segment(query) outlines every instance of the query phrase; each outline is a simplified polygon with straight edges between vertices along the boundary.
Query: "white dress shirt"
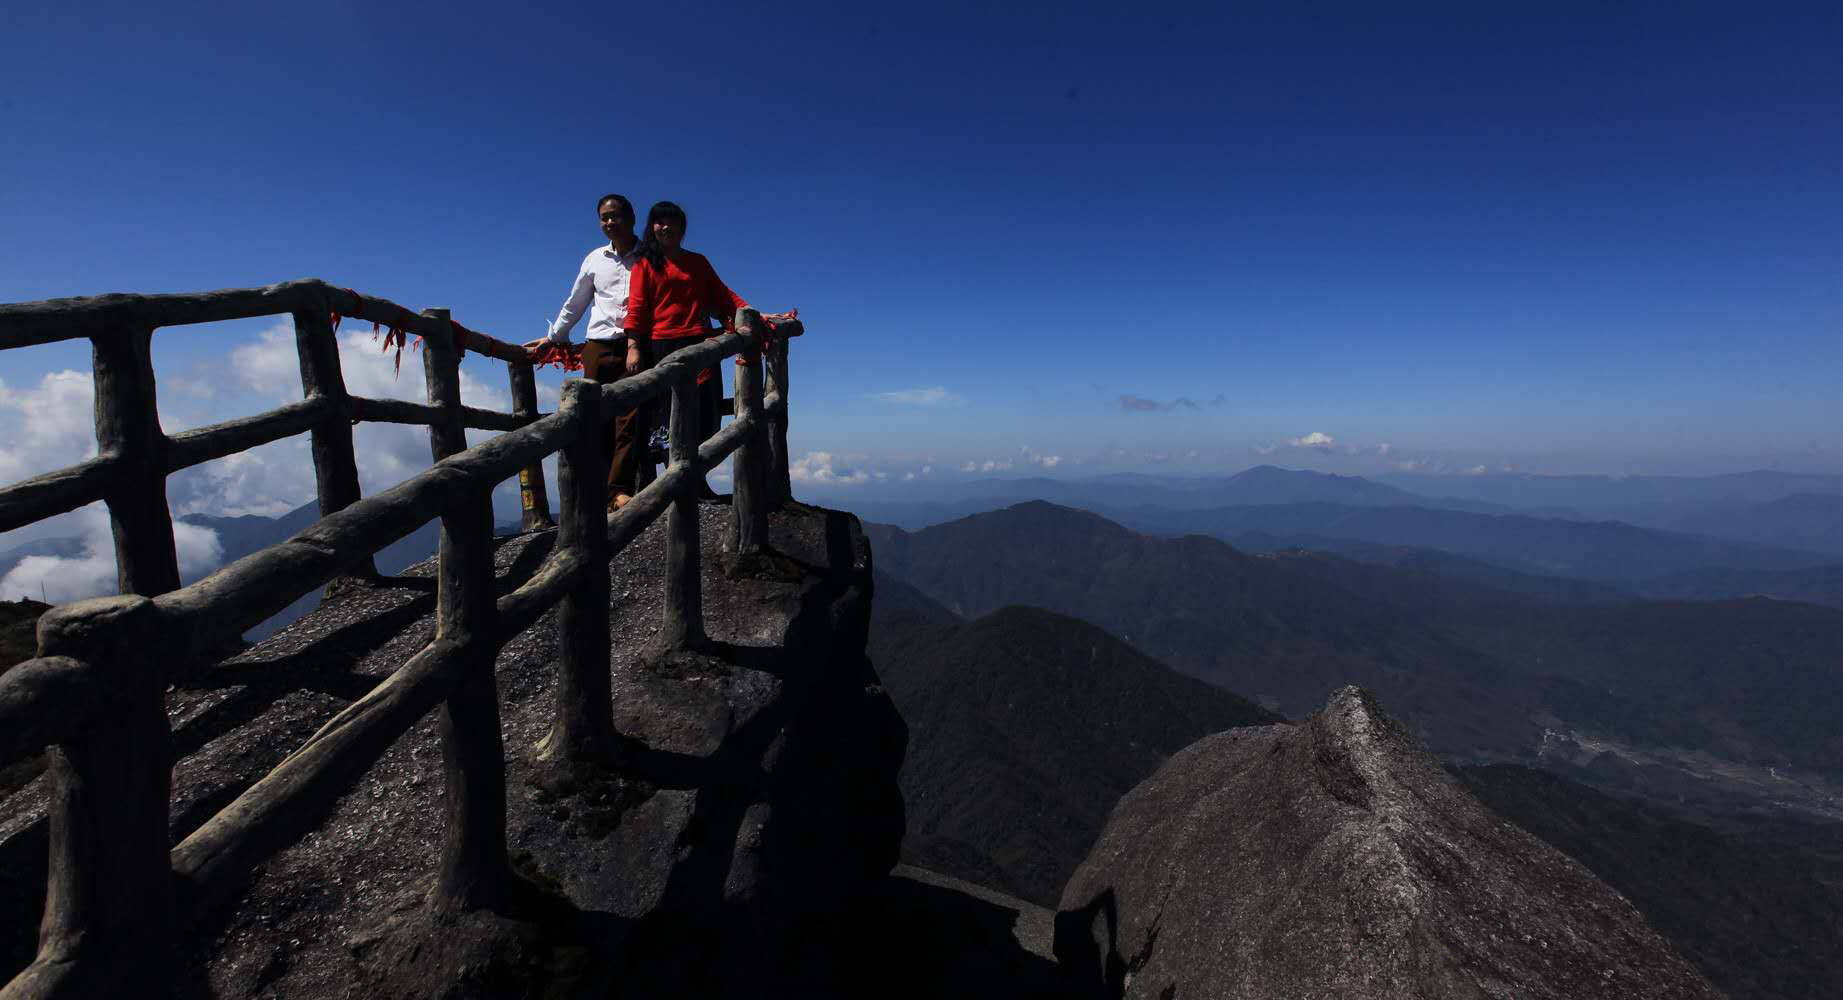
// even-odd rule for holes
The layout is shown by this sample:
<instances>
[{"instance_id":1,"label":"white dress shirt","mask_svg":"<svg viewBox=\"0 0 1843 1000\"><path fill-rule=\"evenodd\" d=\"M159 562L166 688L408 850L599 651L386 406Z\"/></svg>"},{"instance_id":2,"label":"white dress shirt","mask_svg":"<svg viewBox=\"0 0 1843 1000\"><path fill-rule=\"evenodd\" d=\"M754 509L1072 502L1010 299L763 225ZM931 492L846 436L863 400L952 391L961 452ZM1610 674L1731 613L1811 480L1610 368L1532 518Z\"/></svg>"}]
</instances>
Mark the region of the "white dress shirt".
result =
<instances>
[{"instance_id":1,"label":"white dress shirt","mask_svg":"<svg viewBox=\"0 0 1843 1000\"><path fill-rule=\"evenodd\" d=\"M591 250L584 259L568 297L547 334L552 343L569 344L570 332L587 308L590 316L585 333L585 340L608 342L625 336L622 326L629 292L630 269L635 256L619 254L610 244Z\"/></svg>"}]
</instances>

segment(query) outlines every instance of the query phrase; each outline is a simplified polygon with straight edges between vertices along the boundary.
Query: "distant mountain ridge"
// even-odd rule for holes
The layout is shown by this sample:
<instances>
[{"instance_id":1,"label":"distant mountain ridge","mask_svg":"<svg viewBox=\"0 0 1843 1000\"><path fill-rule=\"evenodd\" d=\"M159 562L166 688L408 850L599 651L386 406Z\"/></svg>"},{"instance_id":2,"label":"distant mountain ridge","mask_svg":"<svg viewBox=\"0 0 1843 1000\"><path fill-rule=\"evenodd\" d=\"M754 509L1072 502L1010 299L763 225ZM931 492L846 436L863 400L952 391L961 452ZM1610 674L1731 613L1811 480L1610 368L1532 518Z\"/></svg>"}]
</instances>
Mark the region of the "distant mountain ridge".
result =
<instances>
[{"instance_id":1,"label":"distant mountain ridge","mask_svg":"<svg viewBox=\"0 0 1843 1000\"><path fill-rule=\"evenodd\" d=\"M1730 539L1771 546L1824 553L1834 558L1843 557L1843 494L1804 493L1763 501L1678 502L1613 506L1592 509L1597 515L1643 527Z\"/></svg>"},{"instance_id":2,"label":"distant mountain ridge","mask_svg":"<svg viewBox=\"0 0 1843 1000\"><path fill-rule=\"evenodd\" d=\"M1416 506L1481 513L1509 513L1509 507L1459 498L1419 495L1357 476L1343 476L1263 465L1223 478L1184 479L1133 474L1121 474L1080 479L990 479L916 486L901 500L853 497L847 502L863 519L915 529L1036 499L1080 509L1114 511L1143 507L1176 510L1191 510L1227 506L1317 502L1332 502L1355 506Z\"/></svg>"},{"instance_id":3,"label":"distant mountain ridge","mask_svg":"<svg viewBox=\"0 0 1843 1000\"><path fill-rule=\"evenodd\" d=\"M1320 501L1362 506L1393 506L1412 505L1486 513L1509 511L1508 507L1474 500L1411 492L1366 478L1258 465L1227 477L1188 479L1134 475L1105 476L1082 479L1029 478L1019 479L985 479L948 485L954 500L985 498L1017 500L1039 499L1081 507L1143 505L1176 509Z\"/></svg>"},{"instance_id":4,"label":"distant mountain ridge","mask_svg":"<svg viewBox=\"0 0 1843 1000\"><path fill-rule=\"evenodd\" d=\"M1843 557L1843 477L1762 472L1704 478L1503 475L1457 476L1386 474L1377 479L1258 466L1226 478L1199 479L1129 474L1063 480L1044 477L906 485L901 500L887 495L853 496L846 502L865 519L914 530L1035 499L1090 510L1139 529L1163 532L1206 531L1247 549L1325 546L1305 539L1443 548L1526 572L1584 574L1565 566L1546 566L1531 554L1547 547L1545 538L1511 543L1511 562L1429 538L1379 534L1380 526L1328 528L1321 524L1210 526L1174 512L1316 504L1363 508L1413 508L1591 524L1616 520L1632 528L1741 543L1741 555L1717 554L1724 564L1753 569L1789 569L1787 552L1809 554L1805 566ZM1682 561L1645 565L1633 578L1698 568ZM1769 558L1751 548L1779 549L1781 563L1768 565ZM1266 534L1282 540L1266 547L1253 539ZM1476 532L1448 525L1442 533ZM1710 557L1690 554L1688 562Z\"/></svg>"},{"instance_id":5,"label":"distant mountain ridge","mask_svg":"<svg viewBox=\"0 0 1843 1000\"><path fill-rule=\"evenodd\" d=\"M1143 537L1091 513L1030 503L914 532L868 525L880 568L954 612L975 617L1009 604L1032 605L1092 622L1162 662L1294 717L1341 682L1365 685L1437 750L1460 760L1502 760L1538 764L1549 756L1597 784L1723 808L1778 801L1824 812L1843 811L1843 742L1832 721L1843 714L1843 611L1767 600L1668 605L1623 599L1587 584L1571 595L1566 580L1526 593L1443 577L1440 565L1391 567L1310 554L1252 557L1210 537Z\"/></svg>"},{"instance_id":6,"label":"distant mountain ridge","mask_svg":"<svg viewBox=\"0 0 1843 1000\"><path fill-rule=\"evenodd\" d=\"M1219 541L1205 537L1161 538L1137 534L1097 515L1037 501L915 532L866 524L880 570L905 581L955 613L971 619L1012 604L1040 607L1098 625L1150 657L1284 714L1304 715L1340 684L1357 682L1383 693L1436 746L1451 749L1493 746L1506 754L1535 744L1541 729L1528 719L1538 706L1536 687L1504 674L1487 659L1437 634L1413 615L1364 599L1346 588L1289 572L1272 560L1244 554Z\"/></svg>"},{"instance_id":7,"label":"distant mountain ridge","mask_svg":"<svg viewBox=\"0 0 1843 1000\"><path fill-rule=\"evenodd\" d=\"M1441 475L1413 472L1382 473L1377 480L1417 494L1437 493L1473 501L1500 504L1515 508L1588 507L1668 503L1763 503L1798 494L1843 495L1843 476L1757 470L1701 477L1675 476L1554 475L1506 472L1471 475Z\"/></svg>"},{"instance_id":8,"label":"distant mountain ridge","mask_svg":"<svg viewBox=\"0 0 1843 1000\"><path fill-rule=\"evenodd\" d=\"M1145 508L1104 512L1131 529L1164 535L1205 534L1231 542L1245 535L1326 537L1445 551L1526 573L1621 583L1712 566L1760 570L1802 570L1834 561L1833 556L1639 528L1618 522L1585 522L1510 514L1487 515L1422 507L1365 507L1317 502L1179 511Z\"/></svg>"}]
</instances>

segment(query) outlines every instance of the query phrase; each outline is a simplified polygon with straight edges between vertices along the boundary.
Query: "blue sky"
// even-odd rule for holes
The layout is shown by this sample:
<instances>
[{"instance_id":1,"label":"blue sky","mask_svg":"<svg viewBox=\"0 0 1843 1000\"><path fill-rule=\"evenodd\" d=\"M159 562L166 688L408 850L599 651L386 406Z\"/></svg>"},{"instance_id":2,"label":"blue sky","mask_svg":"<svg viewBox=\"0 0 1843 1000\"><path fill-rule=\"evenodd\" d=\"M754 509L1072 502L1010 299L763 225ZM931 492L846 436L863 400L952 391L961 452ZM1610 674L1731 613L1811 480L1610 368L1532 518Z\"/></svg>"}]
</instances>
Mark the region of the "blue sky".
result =
<instances>
[{"instance_id":1,"label":"blue sky","mask_svg":"<svg viewBox=\"0 0 1843 1000\"><path fill-rule=\"evenodd\" d=\"M907 476L1144 470L1213 475L1263 462L1344 472L1504 465L1532 471L1716 472L1759 467L1843 471L1843 127L1843 8L1835 4L1106 4L905 6L749 4L603 5L123 5L79 3L8 13L0 41L0 112L11 149L0 164L0 302L108 292L203 290L317 276L417 307L447 305L461 321L513 341L537 335L597 234L592 203L605 190L687 206L690 245L762 308L798 307L812 332L797 351L793 446L813 490L898 489ZM162 332L156 353L169 423L197 424L274 405L288 384L249 376L267 323ZM71 398L56 373L87 369L87 349L66 344L0 355L0 417L19 426ZM293 498L297 479L249 467L190 497L194 506L252 510ZM69 462L82 419L0 454L7 479ZM504 372L474 361L477 400L504 393Z\"/></svg>"}]
</instances>

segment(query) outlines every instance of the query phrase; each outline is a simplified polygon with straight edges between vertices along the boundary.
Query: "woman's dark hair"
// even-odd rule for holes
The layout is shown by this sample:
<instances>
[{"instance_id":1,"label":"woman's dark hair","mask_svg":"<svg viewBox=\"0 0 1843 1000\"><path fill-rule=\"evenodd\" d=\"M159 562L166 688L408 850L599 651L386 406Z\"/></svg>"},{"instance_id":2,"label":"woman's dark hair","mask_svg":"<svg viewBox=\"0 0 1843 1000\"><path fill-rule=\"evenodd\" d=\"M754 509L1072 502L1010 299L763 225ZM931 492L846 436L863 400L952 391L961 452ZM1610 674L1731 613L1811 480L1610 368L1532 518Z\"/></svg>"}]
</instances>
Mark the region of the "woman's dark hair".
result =
<instances>
[{"instance_id":1,"label":"woman's dark hair","mask_svg":"<svg viewBox=\"0 0 1843 1000\"><path fill-rule=\"evenodd\" d=\"M640 233L641 239L637 253L656 267L664 265L664 250L657 242L653 232L654 222L665 220L676 220L682 228L688 229L688 219L683 209L675 203L668 201L660 201L651 207Z\"/></svg>"},{"instance_id":2,"label":"woman's dark hair","mask_svg":"<svg viewBox=\"0 0 1843 1000\"><path fill-rule=\"evenodd\" d=\"M602 196L596 203L598 213L603 206L610 202L617 203L625 212L629 218L633 218L634 212L631 202L625 197L619 194L611 193Z\"/></svg>"}]
</instances>

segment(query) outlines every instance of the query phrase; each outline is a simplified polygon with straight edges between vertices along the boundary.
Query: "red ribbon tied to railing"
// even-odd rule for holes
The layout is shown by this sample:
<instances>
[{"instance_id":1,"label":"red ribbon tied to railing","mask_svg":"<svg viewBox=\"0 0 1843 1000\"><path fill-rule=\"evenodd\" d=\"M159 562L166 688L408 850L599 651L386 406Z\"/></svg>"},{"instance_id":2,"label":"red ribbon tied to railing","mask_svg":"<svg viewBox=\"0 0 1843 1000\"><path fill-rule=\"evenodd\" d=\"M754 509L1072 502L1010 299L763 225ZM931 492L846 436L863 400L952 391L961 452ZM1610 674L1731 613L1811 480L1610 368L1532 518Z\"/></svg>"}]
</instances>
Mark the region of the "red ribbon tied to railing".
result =
<instances>
[{"instance_id":1,"label":"red ribbon tied to railing","mask_svg":"<svg viewBox=\"0 0 1843 1000\"><path fill-rule=\"evenodd\" d=\"M535 367L556 366L566 371L582 371L584 366L581 359L580 350L576 345L551 343L542 345L532 352L531 362Z\"/></svg>"},{"instance_id":2,"label":"red ribbon tied to railing","mask_svg":"<svg viewBox=\"0 0 1843 1000\"><path fill-rule=\"evenodd\" d=\"M381 352L388 353L394 348L393 373L395 377L400 377L402 351L408 343L409 328L417 317L399 307L399 313L396 319L388 323L372 322L374 343L382 336ZM450 321L453 337L453 346L458 356L464 356L468 331L459 324ZM330 312L332 332L336 334L343 318L335 309ZM347 294L362 305L364 300L353 289L346 289ZM417 334L415 341L415 349L420 350L423 346L423 338Z\"/></svg>"}]
</instances>

